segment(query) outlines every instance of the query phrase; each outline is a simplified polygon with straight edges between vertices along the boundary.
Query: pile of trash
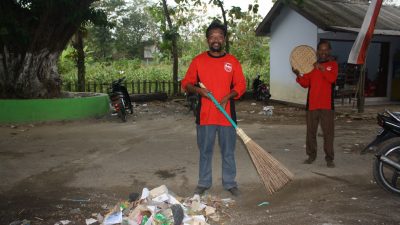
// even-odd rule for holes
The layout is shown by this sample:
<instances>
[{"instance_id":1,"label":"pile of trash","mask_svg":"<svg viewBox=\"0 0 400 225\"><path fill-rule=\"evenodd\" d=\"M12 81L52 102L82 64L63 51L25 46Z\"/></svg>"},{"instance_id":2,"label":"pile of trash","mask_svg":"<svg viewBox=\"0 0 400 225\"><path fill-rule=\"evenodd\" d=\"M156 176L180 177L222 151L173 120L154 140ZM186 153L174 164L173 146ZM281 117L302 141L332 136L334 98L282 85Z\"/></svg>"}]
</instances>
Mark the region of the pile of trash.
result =
<instances>
[{"instance_id":1,"label":"pile of trash","mask_svg":"<svg viewBox=\"0 0 400 225\"><path fill-rule=\"evenodd\" d=\"M218 223L224 217L230 217L227 209L236 203L231 198L222 199L208 195L201 197L195 194L193 197L184 199L176 196L167 190L167 186L163 185L151 190L144 188L139 198L139 193L131 193L129 197L129 201L123 201L118 203L104 218L100 217L86 219L86 224L99 223L106 225L118 224L127 225L205 225Z\"/></svg>"},{"instance_id":2,"label":"pile of trash","mask_svg":"<svg viewBox=\"0 0 400 225\"><path fill-rule=\"evenodd\" d=\"M273 114L274 106L264 106L263 109L259 114L262 114L268 116L272 116Z\"/></svg>"}]
</instances>

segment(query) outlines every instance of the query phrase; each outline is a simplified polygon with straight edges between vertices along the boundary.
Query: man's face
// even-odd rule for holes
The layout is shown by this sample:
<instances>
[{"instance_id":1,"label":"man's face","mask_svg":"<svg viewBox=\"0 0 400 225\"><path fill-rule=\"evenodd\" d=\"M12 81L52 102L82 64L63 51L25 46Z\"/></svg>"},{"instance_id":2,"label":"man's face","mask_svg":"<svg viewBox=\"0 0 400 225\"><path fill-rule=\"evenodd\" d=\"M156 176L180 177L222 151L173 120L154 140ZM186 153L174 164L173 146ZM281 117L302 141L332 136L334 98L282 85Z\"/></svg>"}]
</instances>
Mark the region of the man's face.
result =
<instances>
[{"instance_id":1,"label":"man's face","mask_svg":"<svg viewBox=\"0 0 400 225\"><path fill-rule=\"evenodd\" d=\"M209 46L210 51L215 52L220 52L222 51L225 39L223 31L220 29L216 28L209 31L209 35L207 39L207 42Z\"/></svg>"},{"instance_id":2,"label":"man's face","mask_svg":"<svg viewBox=\"0 0 400 225\"><path fill-rule=\"evenodd\" d=\"M328 61L329 59L331 49L330 48L328 44L327 43L323 43L319 45L317 52L318 56L318 60L324 62L324 61Z\"/></svg>"}]
</instances>

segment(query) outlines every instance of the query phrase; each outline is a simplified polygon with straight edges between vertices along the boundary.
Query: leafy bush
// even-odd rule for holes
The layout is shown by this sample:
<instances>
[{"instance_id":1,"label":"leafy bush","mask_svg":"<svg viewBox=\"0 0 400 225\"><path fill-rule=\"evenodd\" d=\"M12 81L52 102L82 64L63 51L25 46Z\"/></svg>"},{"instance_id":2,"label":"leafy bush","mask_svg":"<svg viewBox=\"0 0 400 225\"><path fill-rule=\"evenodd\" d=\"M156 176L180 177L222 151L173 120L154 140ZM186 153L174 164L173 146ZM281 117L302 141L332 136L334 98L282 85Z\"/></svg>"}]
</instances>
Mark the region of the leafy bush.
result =
<instances>
[{"instance_id":1,"label":"leafy bush","mask_svg":"<svg viewBox=\"0 0 400 225\"><path fill-rule=\"evenodd\" d=\"M136 80L145 81L143 80L152 81L172 81L172 64L162 63L151 63L147 65L139 60L128 60L125 59L121 60L110 61L86 63L86 81L109 82L125 75L128 81L138 81ZM59 61L59 71L64 82L75 82L77 79L77 72L73 60L64 60ZM269 75L267 72L267 68L263 68L259 65L253 65L248 62L242 63L243 71L247 80L253 80L259 73L264 81L269 81ZM186 72L188 65L180 65L178 73L181 80Z\"/></svg>"}]
</instances>

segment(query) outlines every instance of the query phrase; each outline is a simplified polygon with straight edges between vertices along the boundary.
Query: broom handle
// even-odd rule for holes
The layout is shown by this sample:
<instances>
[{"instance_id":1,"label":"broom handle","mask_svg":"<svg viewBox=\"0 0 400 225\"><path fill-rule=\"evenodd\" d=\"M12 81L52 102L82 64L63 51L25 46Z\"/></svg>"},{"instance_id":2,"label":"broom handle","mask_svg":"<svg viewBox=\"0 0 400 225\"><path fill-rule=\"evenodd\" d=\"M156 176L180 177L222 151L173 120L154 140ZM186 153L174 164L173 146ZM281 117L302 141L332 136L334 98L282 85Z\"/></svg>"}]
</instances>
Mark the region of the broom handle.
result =
<instances>
[{"instance_id":1,"label":"broom handle","mask_svg":"<svg viewBox=\"0 0 400 225\"><path fill-rule=\"evenodd\" d=\"M231 118L225 110L219 103L212 94L213 93L209 92L206 94L209 96L212 101L216 106L223 114L225 116L235 129L239 128L238 127L237 125ZM203 83L199 82L199 86L202 88L206 88Z\"/></svg>"},{"instance_id":2,"label":"broom handle","mask_svg":"<svg viewBox=\"0 0 400 225\"><path fill-rule=\"evenodd\" d=\"M231 118L227 113L225 110L219 103L211 93L212 92L208 92L207 94L215 105L219 109L232 125L235 129L237 133L241 138L244 143L247 144L250 140L251 142L251 138L246 135L242 129L237 126L237 125ZM199 81L199 86L202 88L206 88L205 85L200 82Z\"/></svg>"}]
</instances>

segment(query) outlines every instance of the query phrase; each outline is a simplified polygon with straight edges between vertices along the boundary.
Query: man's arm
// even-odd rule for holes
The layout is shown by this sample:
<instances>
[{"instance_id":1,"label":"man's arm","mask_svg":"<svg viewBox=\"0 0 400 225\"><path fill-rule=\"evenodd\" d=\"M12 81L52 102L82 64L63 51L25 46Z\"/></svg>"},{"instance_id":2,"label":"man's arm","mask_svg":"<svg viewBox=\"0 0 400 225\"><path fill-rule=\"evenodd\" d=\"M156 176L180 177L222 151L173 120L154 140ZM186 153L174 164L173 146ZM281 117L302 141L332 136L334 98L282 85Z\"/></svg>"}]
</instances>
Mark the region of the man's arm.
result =
<instances>
[{"instance_id":1,"label":"man's arm","mask_svg":"<svg viewBox=\"0 0 400 225\"><path fill-rule=\"evenodd\" d=\"M292 70L293 72L296 76L296 82L300 84L303 88L308 88L309 86L309 78L307 74L301 75L299 71L296 68L295 70L292 66Z\"/></svg>"},{"instance_id":2,"label":"man's arm","mask_svg":"<svg viewBox=\"0 0 400 225\"><path fill-rule=\"evenodd\" d=\"M325 70L325 67L323 72L322 70L323 77L330 83L335 83L337 78L338 72L338 65L336 62L331 65L333 66L328 66ZM328 67L331 67L329 70Z\"/></svg>"},{"instance_id":3,"label":"man's arm","mask_svg":"<svg viewBox=\"0 0 400 225\"><path fill-rule=\"evenodd\" d=\"M238 96L238 94L235 90L231 90L231 91L228 95L224 96L220 102L221 106L224 108L226 107L227 103L229 100L234 98Z\"/></svg>"},{"instance_id":4,"label":"man's arm","mask_svg":"<svg viewBox=\"0 0 400 225\"><path fill-rule=\"evenodd\" d=\"M207 95L209 91L207 89L203 88L197 87L190 83L189 82L186 86L186 89L188 92L196 94L196 93L201 95L203 97L209 98L209 96Z\"/></svg>"}]
</instances>

